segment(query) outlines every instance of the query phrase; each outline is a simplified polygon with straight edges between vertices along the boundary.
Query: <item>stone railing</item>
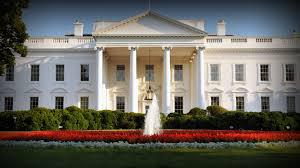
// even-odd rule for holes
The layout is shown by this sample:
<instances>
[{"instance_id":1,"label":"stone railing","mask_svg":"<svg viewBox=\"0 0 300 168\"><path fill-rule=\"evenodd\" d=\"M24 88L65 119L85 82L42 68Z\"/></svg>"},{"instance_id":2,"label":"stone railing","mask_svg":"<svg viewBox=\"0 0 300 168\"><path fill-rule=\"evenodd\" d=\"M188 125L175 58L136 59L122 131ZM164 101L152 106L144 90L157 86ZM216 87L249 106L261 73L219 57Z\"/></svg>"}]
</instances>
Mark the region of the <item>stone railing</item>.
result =
<instances>
[{"instance_id":1,"label":"stone railing","mask_svg":"<svg viewBox=\"0 0 300 168\"><path fill-rule=\"evenodd\" d=\"M230 36L209 36L205 38L205 47L208 48L266 48L295 48L300 49L300 38L281 38L259 37L252 37ZM78 48L93 48L94 42L94 38L90 36L86 37L80 37L65 36L61 37L30 37L27 41L26 39L25 45L30 49L49 49L53 48L55 49Z\"/></svg>"},{"instance_id":2,"label":"stone railing","mask_svg":"<svg viewBox=\"0 0 300 168\"><path fill-rule=\"evenodd\" d=\"M26 40L25 45L30 49L57 48L57 49L62 48L91 48L91 46L94 42L94 38L92 37L30 37L30 38Z\"/></svg>"},{"instance_id":3,"label":"stone railing","mask_svg":"<svg viewBox=\"0 0 300 168\"><path fill-rule=\"evenodd\" d=\"M260 37L245 37L233 36L221 37L215 36L209 37L208 35L205 40L205 44L207 48L300 48L300 38L280 38Z\"/></svg>"}]
</instances>

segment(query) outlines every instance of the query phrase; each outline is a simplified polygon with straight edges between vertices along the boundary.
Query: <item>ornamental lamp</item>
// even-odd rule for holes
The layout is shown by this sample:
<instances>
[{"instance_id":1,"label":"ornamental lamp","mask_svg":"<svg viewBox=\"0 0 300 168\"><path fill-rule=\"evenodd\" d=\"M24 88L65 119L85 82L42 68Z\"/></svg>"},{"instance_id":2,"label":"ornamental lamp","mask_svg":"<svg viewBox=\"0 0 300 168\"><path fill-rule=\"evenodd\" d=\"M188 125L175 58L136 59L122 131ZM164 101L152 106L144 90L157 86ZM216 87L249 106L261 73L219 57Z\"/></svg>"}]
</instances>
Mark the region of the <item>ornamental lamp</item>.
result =
<instances>
[{"instance_id":1,"label":"ornamental lamp","mask_svg":"<svg viewBox=\"0 0 300 168\"><path fill-rule=\"evenodd\" d=\"M145 92L147 93L145 99L146 100L152 100L153 98L153 90L152 90L150 85L149 84L148 90Z\"/></svg>"}]
</instances>

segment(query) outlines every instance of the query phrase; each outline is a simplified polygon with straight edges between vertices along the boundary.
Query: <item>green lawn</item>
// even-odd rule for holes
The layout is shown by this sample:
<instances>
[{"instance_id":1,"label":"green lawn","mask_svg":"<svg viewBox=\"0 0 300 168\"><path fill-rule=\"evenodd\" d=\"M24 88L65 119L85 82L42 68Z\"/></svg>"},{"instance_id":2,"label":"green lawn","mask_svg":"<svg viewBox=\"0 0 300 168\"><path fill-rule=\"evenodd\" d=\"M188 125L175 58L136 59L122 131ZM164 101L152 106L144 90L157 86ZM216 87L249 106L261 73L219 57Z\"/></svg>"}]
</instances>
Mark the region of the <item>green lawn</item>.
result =
<instances>
[{"instance_id":1,"label":"green lawn","mask_svg":"<svg viewBox=\"0 0 300 168\"><path fill-rule=\"evenodd\" d=\"M295 165L297 165L300 154L300 149L240 149L159 149L148 149L144 150L140 149L119 149L114 149L110 148L106 149L78 148L61 148L33 149L21 147L15 147L11 148L5 147L0 147L0 161L1 167L28 167L32 168L36 167L47 168L69 167L74 168L98 167L109 168L119 167L128 168L132 168L137 167L141 168L154 167L169 168L174 167L191 168L195 167L199 168L218 167L222 168L227 167L239 167L248 168L285 167Z\"/></svg>"}]
</instances>

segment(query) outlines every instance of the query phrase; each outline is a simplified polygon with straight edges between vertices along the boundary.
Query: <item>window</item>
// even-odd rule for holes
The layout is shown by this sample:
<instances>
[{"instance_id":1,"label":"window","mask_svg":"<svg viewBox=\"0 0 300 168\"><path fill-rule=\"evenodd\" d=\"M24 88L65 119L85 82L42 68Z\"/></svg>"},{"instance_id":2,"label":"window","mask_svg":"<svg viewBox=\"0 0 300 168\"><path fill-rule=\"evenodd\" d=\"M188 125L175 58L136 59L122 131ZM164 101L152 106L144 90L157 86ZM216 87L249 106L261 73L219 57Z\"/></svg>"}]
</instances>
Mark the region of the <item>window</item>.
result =
<instances>
[{"instance_id":1,"label":"window","mask_svg":"<svg viewBox=\"0 0 300 168\"><path fill-rule=\"evenodd\" d=\"M31 81L39 81L39 73L40 69L39 65L31 65Z\"/></svg>"},{"instance_id":2,"label":"window","mask_svg":"<svg viewBox=\"0 0 300 168\"><path fill-rule=\"evenodd\" d=\"M55 109L63 109L64 107L64 97L55 97Z\"/></svg>"},{"instance_id":3,"label":"window","mask_svg":"<svg viewBox=\"0 0 300 168\"><path fill-rule=\"evenodd\" d=\"M211 106L219 106L220 102L219 104L219 97L211 97Z\"/></svg>"},{"instance_id":4,"label":"window","mask_svg":"<svg viewBox=\"0 0 300 168\"><path fill-rule=\"evenodd\" d=\"M286 64L285 67L286 70L285 71L286 75L285 73L285 77L286 79L284 80L289 81L295 81L295 65L293 64Z\"/></svg>"},{"instance_id":5,"label":"window","mask_svg":"<svg viewBox=\"0 0 300 168\"><path fill-rule=\"evenodd\" d=\"M83 109L88 109L89 107L89 97L80 97L80 108Z\"/></svg>"},{"instance_id":6,"label":"window","mask_svg":"<svg viewBox=\"0 0 300 168\"><path fill-rule=\"evenodd\" d=\"M269 65L265 64L261 64L263 65L260 65L260 80L263 81L269 81Z\"/></svg>"},{"instance_id":7,"label":"window","mask_svg":"<svg viewBox=\"0 0 300 168\"><path fill-rule=\"evenodd\" d=\"M175 69L174 74L174 80L177 81L183 81L183 65L174 65L174 71Z\"/></svg>"},{"instance_id":8,"label":"window","mask_svg":"<svg viewBox=\"0 0 300 168\"><path fill-rule=\"evenodd\" d=\"M4 111L12 111L13 109L13 97L5 97L5 100Z\"/></svg>"},{"instance_id":9,"label":"window","mask_svg":"<svg viewBox=\"0 0 300 168\"><path fill-rule=\"evenodd\" d=\"M56 65L56 81L64 81L64 65Z\"/></svg>"},{"instance_id":10,"label":"window","mask_svg":"<svg viewBox=\"0 0 300 168\"><path fill-rule=\"evenodd\" d=\"M244 81L245 80L244 77L244 65L242 64L235 64L235 81Z\"/></svg>"},{"instance_id":11,"label":"window","mask_svg":"<svg viewBox=\"0 0 300 168\"><path fill-rule=\"evenodd\" d=\"M120 111L125 112L125 97L121 96L117 96L116 99L116 110Z\"/></svg>"},{"instance_id":12,"label":"window","mask_svg":"<svg viewBox=\"0 0 300 168\"><path fill-rule=\"evenodd\" d=\"M210 73L211 81L219 81L219 65L217 64L211 64L210 67Z\"/></svg>"},{"instance_id":13,"label":"window","mask_svg":"<svg viewBox=\"0 0 300 168\"><path fill-rule=\"evenodd\" d=\"M6 75L5 80L8 81L14 81L14 66L6 66Z\"/></svg>"},{"instance_id":14,"label":"window","mask_svg":"<svg viewBox=\"0 0 300 168\"><path fill-rule=\"evenodd\" d=\"M117 65L116 68L116 81L125 81L125 65Z\"/></svg>"},{"instance_id":15,"label":"window","mask_svg":"<svg viewBox=\"0 0 300 168\"><path fill-rule=\"evenodd\" d=\"M154 81L154 65L146 65L146 81Z\"/></svg>"},{"instance_id":16,"label":"window","mask_svg":"<svg viewBox=\"0 0 300 168\"><path fill-rule=\"evenodd\" d=\"M81 81L89 81L89 65L87 64L82 64L81 67Z\"/></svg>"},{"instance_id":17,"label":"window","mask_svg":"<svg viewBox=\"0 0 300 168\"><path fill-rule=\"evenodd\" d=\"M269 112L270 110L270 101L269 97L261 97L261 111L264 112Z\"/></svg>"},{"instance_id":18,"label":"window","mask_svg":"<svg viewBox=\"0 0 300 168\"><path fill-rule=\"evenodd\" d=\"M38 97L30 97L30 109L32 109L38 107L39 99Z\"/></svg>"},{"instance_id":19,"label":"window","mask_svg":"<svg viewBox=\"0 0 300 168\"><path fill-rule=\"evenodd\" d=\"M287 112L296 112L296 111L295 96L287 96Z\"/></svg>"},{"instance_id":20,"label":"window","mask_svg":"<svg viewBox=\"0 0 300 168\"><path fill-rule=\"evenodd\" d=\"M245 110L244 107L244 97L236 97L236 110L239 111L244 111Z\"/></svg>"},{"instance_id":21,"label":"window","mask_svg":"<svg viewBox=\"0 0 300 168\"><path fill-rule=\"evenodd\" d=\"M175 96L175 113L178 113L183 114L183 97L181 97Z\"/></svg>"}]
</instances>

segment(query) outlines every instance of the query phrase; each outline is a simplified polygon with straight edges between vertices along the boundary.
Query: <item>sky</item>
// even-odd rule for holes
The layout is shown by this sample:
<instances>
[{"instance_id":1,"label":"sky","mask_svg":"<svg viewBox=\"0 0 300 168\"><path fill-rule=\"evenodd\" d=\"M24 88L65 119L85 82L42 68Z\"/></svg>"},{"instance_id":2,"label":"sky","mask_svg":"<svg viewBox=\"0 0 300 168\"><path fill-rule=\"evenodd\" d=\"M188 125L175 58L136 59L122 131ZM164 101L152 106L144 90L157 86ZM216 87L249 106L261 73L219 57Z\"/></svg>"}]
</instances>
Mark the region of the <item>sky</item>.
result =
<instances>
[{"instance_id":1,"label":"sky","mask_svg":"<svg viewBox=\"0 0 300 168\"><path fill-rule=\"evenodd\" d=\"M226 34L252 36L288 36L292 34L293 30L300 32L300 19L299 14L300 6L300 2L295 0L205 0L150 0L150 9L165 16L175 19L205 19L205 31L211 34L215 34L217 21L223 19L226 21ZM149 8L149 0L72 0L30 0L29 7L25 9L22 16L27 28L27 31L30 36L58 36L73 33L73 21L78 20L84 23L84 33L91 33L92 29L92 23L98 20L122 20L143 12Z\"/></svg>"}]
</instances>

